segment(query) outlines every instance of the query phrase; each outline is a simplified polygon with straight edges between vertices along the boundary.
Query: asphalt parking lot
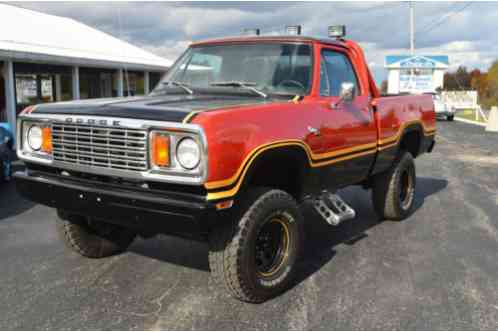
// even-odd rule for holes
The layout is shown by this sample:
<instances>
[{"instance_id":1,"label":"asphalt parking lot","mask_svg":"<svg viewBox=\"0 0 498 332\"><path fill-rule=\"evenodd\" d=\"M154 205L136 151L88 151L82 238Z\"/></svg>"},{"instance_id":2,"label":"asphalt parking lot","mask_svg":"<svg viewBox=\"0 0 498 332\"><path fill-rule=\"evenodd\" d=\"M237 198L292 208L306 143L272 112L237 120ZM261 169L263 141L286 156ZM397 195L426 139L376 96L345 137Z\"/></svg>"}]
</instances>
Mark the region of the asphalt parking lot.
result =
<instances>
[{"instance_id":1,"label":"asphalt parking lot","mask_svg":"<svg viewBox=\"0 0 498 332\"><path fill-rule=\"evenodd\" d=\"M260 305L241 303L218 291L210 277L206 244L167 237L135 241L128 252L120 256L99 260L86 259L66 250L57 237L54 226L55 214L53 210L26 201L16 195L13 183L0 188L0 329L125 329L205 329L209 330L246 329L498 329L498 134L485 134L484 128L455 122L438 122L438 143L434 152L417 159L418 184L415 213L402 223L379 222L370 204L370 193L354 188L344 191L344 197L357 211L357 218L334 228L325 224L311 210L306 213L308 236L304 257L301 261L296 285L280 297Z\"/></svg>"}]
</instances>

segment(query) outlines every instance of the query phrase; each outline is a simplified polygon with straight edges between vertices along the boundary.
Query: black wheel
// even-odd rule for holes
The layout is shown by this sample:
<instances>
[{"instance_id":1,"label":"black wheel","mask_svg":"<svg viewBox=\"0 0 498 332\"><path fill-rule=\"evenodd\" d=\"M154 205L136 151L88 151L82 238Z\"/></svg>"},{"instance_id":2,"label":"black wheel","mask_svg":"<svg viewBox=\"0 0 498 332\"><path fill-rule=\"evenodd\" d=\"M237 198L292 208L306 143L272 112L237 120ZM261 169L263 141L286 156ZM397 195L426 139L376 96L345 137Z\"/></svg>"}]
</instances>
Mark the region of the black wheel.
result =
<instances>
[{"instance_id":1,"label":"black wheel","mask_svg":"<svg viewBox=\"0 0 498 332\"><path fill-rule=\"evenodd\" d=\"M447 117L447 121L454 121L454 115L448 115Z\"/></svg>"},{"instance_id":2,"label":"black wheel","mask_svg":"<svg viewBox=\"0 0 498 332\"><path fill-rule=\"evenodd\" d=\"M118 254L126 250L135 238L136 233L123 227L98 220L94 220L83 216L71 215L59 211L59 220L57 220L57 228L61 237L68 248L78 253L83 256L93 258L102 258Z\"/></svg>"},{"instance_id":3,"label":"black wheel","mask_svg":"<svg viewBox=\"0 0 498 332\"><path fill-rule=\"evenodd\" d=\"M416 183L416 173L415 166L412 155L408 152L402 152L389 170L382 174L377 175L374 179L372 194L373 205L377 213L382 219L395 220L397 221L402 220L409 215L413 207Z\"/></svg>"},{"instance_id":4,"label":"black wheel","mask_svg":"<svg viewBox=\"0 0 498 332\"><path fill-rule=\"evenodd\" d=\"M297 203L290 195L283 191L264 188L251 189L247 196L232 215L233 220L212 231L210 235L210 249L209 258L211 270L215 279L230 293L235 297L246 302L260 303L279 294L289 286L292 280L299 255L303 236L302 225L302 216Z\"/></svg>"}]
</instances>

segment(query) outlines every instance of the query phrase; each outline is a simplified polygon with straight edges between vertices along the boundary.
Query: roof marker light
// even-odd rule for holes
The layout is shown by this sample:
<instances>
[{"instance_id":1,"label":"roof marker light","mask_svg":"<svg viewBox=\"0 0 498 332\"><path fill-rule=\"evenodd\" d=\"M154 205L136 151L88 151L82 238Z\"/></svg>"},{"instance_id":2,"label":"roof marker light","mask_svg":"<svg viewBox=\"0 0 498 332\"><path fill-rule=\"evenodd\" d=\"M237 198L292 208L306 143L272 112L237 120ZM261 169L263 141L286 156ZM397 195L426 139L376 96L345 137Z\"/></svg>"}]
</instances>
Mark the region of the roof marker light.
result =
<instances>
[{"instance_id":1,"label":"roof marker light","mask_svg":"<svg viewBox=\"0 0 498 332\"><path fill-rule=\"evenodd\" d=\"M328 36L331 38L338 38L336 39L344 38L346 34L346 29L345 25L336 25L334 26L329 26L328 29Z\"/></svg>"},{"instance_id":2,"label":"roof marker light","mask_svg":"<svg viewBox=\"0 0 498 332\"><path fill-rule=\"evenodd\" d=\"M246 35L254 35L259 36L260 34L260 29L258 28L246 28L243 30L243 34Z\"/></svg>"},{"instance_id":3,"label":"roof marker light","mask_svg":"<svg viewBox=\"0 0 498 332\"><path fill-rule=\"evenodd\" d=\"M288 35L301 35L302 31L302 26L300 25L295 25L293 26L288 26L286 27L286 31Z\"/></svg>"}]
</instances>

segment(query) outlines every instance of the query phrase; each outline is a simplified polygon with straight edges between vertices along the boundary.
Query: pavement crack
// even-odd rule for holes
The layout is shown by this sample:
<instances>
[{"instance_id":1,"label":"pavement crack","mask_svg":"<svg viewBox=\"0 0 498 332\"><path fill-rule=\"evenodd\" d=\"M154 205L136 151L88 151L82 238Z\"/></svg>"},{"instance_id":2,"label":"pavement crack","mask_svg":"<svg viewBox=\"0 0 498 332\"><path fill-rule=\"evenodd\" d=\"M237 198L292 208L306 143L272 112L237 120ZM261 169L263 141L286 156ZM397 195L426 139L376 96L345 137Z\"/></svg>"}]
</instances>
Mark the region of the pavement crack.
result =
<instances>
[{"instance_id":1,"label":"pavement crack","mask_svg":"<svg viewBox=\"0 0 498 332\"><path fill-rule=\"evenodd\" d=\"M168 296L171 292L171 291L177 287L180 281L180 279L178 279L174 284L165 291L158 297L149 302L156 305L157 306L156 310L146 313L139 313L131 311L127 311L115 310L114 311L118 313L129 315L140 317L147 317L154 316L158 317L162 310L163 306L163 302L164 298Z\"/></svg>"}]
</instances>

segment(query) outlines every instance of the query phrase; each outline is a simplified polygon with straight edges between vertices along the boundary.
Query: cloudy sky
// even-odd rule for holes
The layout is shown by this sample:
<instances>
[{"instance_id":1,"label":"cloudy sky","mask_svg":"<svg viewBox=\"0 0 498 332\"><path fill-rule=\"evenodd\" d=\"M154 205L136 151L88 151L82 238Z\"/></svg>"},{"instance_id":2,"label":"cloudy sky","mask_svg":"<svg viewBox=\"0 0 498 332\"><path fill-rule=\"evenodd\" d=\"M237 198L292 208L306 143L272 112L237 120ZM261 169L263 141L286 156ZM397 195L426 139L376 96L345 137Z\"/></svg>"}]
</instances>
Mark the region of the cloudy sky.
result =
<instances>
[{"instance_id":1,"label":"cloudy sky","mask_svg":"<svg viewBox=\"0 0 498 332\"><path fill-rule=\"evenodd\" d=\"M364 48L369 62L377 81L384 79L386 75L383 65L385 54L407 54L409 46L409 7L407 2L258 2L222 2L174 3L170 2L112 3L107 2L91 3L38 2L34 3L24 2L15 5L56 15L70 17L132 43L173 61L184 50L191 41L207 38L240 34L243 28L261 28L263 34L283 33L286 25L302 24L305 35L326 36L327 25L346 24L348 31L348 37L360 42ZM452 69L462 65L486 70L498 55L498 2L415 2L416 52L420 54L449 54Z\"/></svg>"}]
</instances>

